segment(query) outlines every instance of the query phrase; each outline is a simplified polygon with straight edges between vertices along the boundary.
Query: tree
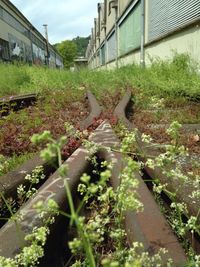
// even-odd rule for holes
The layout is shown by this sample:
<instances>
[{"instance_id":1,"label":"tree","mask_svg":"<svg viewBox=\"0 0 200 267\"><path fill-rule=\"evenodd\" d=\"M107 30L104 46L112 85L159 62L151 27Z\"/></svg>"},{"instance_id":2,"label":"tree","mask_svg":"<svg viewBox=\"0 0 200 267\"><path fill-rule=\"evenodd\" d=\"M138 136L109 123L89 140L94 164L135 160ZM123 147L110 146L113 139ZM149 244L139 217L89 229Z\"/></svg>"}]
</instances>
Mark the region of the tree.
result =
<instances>
[{"instance_id":1,"label":"tree","mask_svg":"<svg viewBox=\"0 0 200 267\"><path fill-rule=\"evenodd\" d=\"M62 41L62 42L55 45L56 48L58 52L59 52L63 59L64 67L67 68L71 68L69 67L73 66L73 62L77 54L77 48L76 44L72 41L68 40L64 41Z\"/></svg>"},{"instance_id":2,"label":"tree","mask_svg":"<svg viewBox=\"0 0 200 267\"><path fill-rule=\"evenodd\" d=\"M78 36L75 38L71 40L77 45L77 56L85 56L86 49L89 42L90 36L88 37L80 37Z\"/></svg>"}]
</instances>

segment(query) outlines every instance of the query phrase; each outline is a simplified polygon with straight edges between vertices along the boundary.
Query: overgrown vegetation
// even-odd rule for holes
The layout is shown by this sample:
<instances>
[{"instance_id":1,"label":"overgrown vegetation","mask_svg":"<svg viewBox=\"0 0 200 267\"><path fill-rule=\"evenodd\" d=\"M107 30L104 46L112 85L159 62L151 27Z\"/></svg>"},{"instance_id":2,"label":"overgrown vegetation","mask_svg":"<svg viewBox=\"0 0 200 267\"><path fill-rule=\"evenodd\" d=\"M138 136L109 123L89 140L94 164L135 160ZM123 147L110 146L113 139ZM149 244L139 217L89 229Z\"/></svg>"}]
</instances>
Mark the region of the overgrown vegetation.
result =
<instances>
[{"instance_id":1,"label":"overgrown vegetation","mask_svg":"<svg viewBox=\"0 0 200 267\"><path fill-rule=\"evenodd\" d=\"M34 153L25 153L21 155L13 155L13 156L9 158L5 157L2 155L0 155L0 176L7 173L12 170L13 170L19 166L25 161L33 157L34 155Z\"/></svg>"},{"instance_id":2,"label":"overgrown vegetation","mask_svg":"<svg viewBox=\"0 0 200 267\"><path fill-rule=\"evenodd\" d=\"M194 205L198 205L200 197L199 190L200 181L198 160L191 169L183 170L180 164L182 157L186 157L191 153L199 156L199 132L187 136L185 132L181 133L181 126L177 121L188 124L200 122L200 77L198 73L199 66L191 60L189 56L184 54L175 54L173 60L163 61L157 59L152 61L152 65L144 69L136 65L128 66L112 71L92 71L84 70L72 73L62 70L51 70L43 68L21 66L21 67L0 65L0 75L7 75L7 77L0 80L0 91L2 96L30 92L37 92L41 101L35 110L29 109L15 114L13 113L0 122L1 128L0 132L1 144L6 142L5 136L13 132L13 137L21 126L23 130L18 137L18 145L23 151L27 151L26 143L30 135L44 130L53 130L55 139L66 129L63 125L60 129L57 123L59 119L62 125L67 119L64 115L66 105L70 106L68 112L72 109L74 100L78 103L75 107L73 112L77 111L85 91L90 88L107 110L112 110L125 90L129 89L133 92L134 112L133 121L143 133L142 140L149 147L160 146L155 141L162 144L162 152L155 157L146 158L146 162L141 164L133 160L133 156L138 155L135 144L136 140L135 132L130 133L119 124L116 128L122 140L120 153L124 155L127 166L121 174L121 184L115 193L109 183L110 174L112 167L107 163L102 163L105 170L99 173L99 181L93 183L92 179L86 174L82 176L79 191L83 199L82 205L86 205L90 211L89 219L79 215L79 209L75 209L71 194L66 180L65 185L71 213L66 215L77 228L77 238L70 242L69 246L76 257L73 266L97 266L101 264L106 267L117 266L162 266L162 260L158 254L154 259L140 250L141 245L136 243L131 248L127 247L125 234L122 226L123 214L127 209L139 211L141 207L136 195L137 183L134 177L134 171L143 166L153 169L158 168L168 179L165 185L157 176L153 181L153 189L159 201L162 191L172 198L171 212L169 220L172 227L180 239L185 240L189 234L193 243L195 234L200 235L199 218L199 208L197 213L191 214L185 203L176 198L179 190L186 186L193 190L188 192L188 196ZM44 228L34 230L33 235L26 237L32 244L29 248L25 248L15 259L11 260L0 257L0 263L4 266L30 266L37 263L44 253L43 247L49 232L49 222L44 222ZM43 157L50 158L58 153L59 167L62 163L61 154L61 145L67 141L65 137L58 142L46 131L44 133L35 135L32 141L47 141L51 142L42 153ZM196 255L190 246L184 242L189 258L188 267L199 266L200 262L200 257ZM42 212L46 210L54 215L60 212L56 203L52 201L48 203L39 203L37 207ZM155 126L152 131L147 130L149 124L154 125L165 124L165 129L159 130ZM109 241L109 245L114 245L108 254L103 254L105 246L105 240ZM174 181L178 185L175 192L169 191L168 185ZM67 169L60 168L60 175L66 177ZM24 199L27 197L24 188L18 188ZM75 119L71 121L73 125L81 116L76 112ZM0 166L8 167L3 162L5 158L0 157ZM8 69L13 72L13 76L8 76ZM133 191L129 196L127 193L131 187ZM66 127L74 130L69 123ZM9 147L14 143L8 140ZM34 262L31 262L29 255L33 258ZM89 142L87 147L93 148ZM6 171L0 168L0 173ZM152 132L152 139L148 134ZM7 155L12 154L9 149ZM31 190L30 195L36 191ZM169 168L173 165L174 169Z\"/></svg>"},{"instance_id":3,"label":"overgrown vegetation","mask_svg":"<svg viewBox=\"0 0 200 267\"><path fill-rule=\"evenodd\" d=\"M70 72L59 71L42 68L22 66L6 65L0 65L0 85L0 95L2 96L34 92L38 93L38 97L36 105L30 107L16 112L11 112L9 116L0 118L0 153L1 157L4 162L2 169L0 171L0 175L4 174L10 170L11 170L27 159L31 157L32 153L37 151L39 148L34 147L31 143L29 137L36 133L46 130L50 130L53 134L55 138L65 133L64 123L67 121L78 127L80 122L87 116L88 112L87 101L85 101L85 95L83 90L75 89L73 86L66 83L66 75L70 76Z\"/></svg>"},{"instance_id":4,"label":"overgrown vegetation","mask_svg":"<svg viewBox=\"0 0 200 267\"><path fill-rule=\"evenodd\" d=\"M68 40L64 41L62 41L62 42L55 45L54 45L56 49L62 57L63 59L64 68L68 69L73 66L73 62L77 54L77 48L76 44L72 41Z\"/></svg>"},{"instance_id":5,"label":"overgrown vegetation","mask_svg":"<svg viewBox=\"0 0 200 267\"><path fill-rule=\"evenodd\" d=\"M76 36L78 37L71 39L73 40L66 40L60 43L58 43L54 44L55 49L58 51L63 58L64 66L67 70L68 69L71 67L73 67L73 62L76 57L85 57L85 54L90 37L91 36L86 37L82 37Z\"/></svg>"},{"instance_id":6,"label":"overgrown vegetation","mask_svg":"<svg viewBox=\"0 0 200 267\"><path fill-rule=\"evenodd\" d=\"M145 266L151 267L158 266L162 266L163 260L162 255L168 252L162 248L158 254L151 256L146 252L144 252L142 244L135 242L130 248L126 242L126 234L123 228L123 222L126 211L142 212L142 203L138 200L138 196L137 192L138 182L134 175L143 165L139 162L135 161L129 156L135 152L136 132L128 132L123 126L119 134L123 137L119 151L123 155L123 159L126 166L122 171L120 175L120 184L115 191L109 184L112 168L112 162L101 162L101 171L98 173L98 168L95 170L97 163L94 153L103 146L96 145L92 142L86 141L85 146L91 156L91 160L94 165L93 172L97 173L100 179L94 182L91 176L84 174L80 179L81 182L78 187L78 191L82 196L82 200L77 210L74 205L67 178L67 166L62 165L61 156L61 149L67 138L63 137L58 141L52 139L50 132L34 135L31 140L37 144L44 142L49 142L41 155L46 160L57 155L59 166L60 166L59 173L63 178L70 210L69 215L60 210L56 202L51 199L44 203L39 201L35 207L44 220L44 226L39 228L35 228L32 234L24 238L30 242L30 246L23 248L21 253L17 255L14 259L6 259L0 256L0 263L8 267L17 266L37 266L40 258L44 256L44 246L49 230L49 225L55 220L51 217L60 213L70 219L70 224L75 226L77 230L77 237L69 242L69 246L75 257L70 266L76 267L87 266L93 267L101 265L106 267L117 266L129 267L136 266L140 267ZM171 138L171 145L166 146L166 152L157 156L153 160L148 158L146 165L153 169L160 166L170 179L177 179L189 183L190 179L176 169L177 177L165 167L176 161L179 156L188 153L183 146L179 144L179 130L181 125L175 122L169 127L167 132ZM167 193L173 195L173 202L170 207L174 210L171 219L171 224L177 234L183 238L189 233L199 233L198 214L194 215L188 214L189 219L185 222L181 217L186 211L186 204L178 202L174 193L167 190L167 185L163 185L159 183L159 179L154 180L154 190L158 195L163 191L167 191ZM198 266L199 262L199 256L194 254L191 246L188 252L189 260L186 266ZM23 187L19 187L18 192L22 199L37 192L32 188L26 193ZM38 183L40 177L38 175L42 168L38 168L33 174L28 177L32 184ZM88 211L86 217L80 215L80 210L85 205ZM151 146L151 138L143 134L142 140ZM199 176L196 176L192 183L199 183ZM167 266L173 266L173 262L169 257ZM3 198L8 208L10 204ZM19 217L17 217L16 224L19 223ZM73 129L70 126L69 133ZM193 200L198 196L194 195ZM81 133L77 132L77 136Z\"/></svg>"},{"instance_id":7,"label":"overgrown vegetation","mask_svg":"<svg viewBox=\"0 0 200 267\"><path fill-rule=\"evenodd\" d=\"M77 56L80 57L84 57L85 55L85 54L87 47L88 44L90 39L90 36L86 37L82 37L78 36L77 37L72 39L72 40L77 46Z\"/></svg>"},{"instance_id":8,"label":"overgrown vegetation","mask_svg":"<svg viewBox=\"0 0 200 267\"><path fill-rule=\"evenodd\" d=\"M200 77L198 72L199 68L198 64L192 61L188 55L184 54L175 54L173 60L167 60L163 61L159 59L154 59L151 66L149 66L145 69L137 65L132 65L123 67L117 70L113 70L109 71L105 70L97 71L82 70L79 72L71 72L63 70L56 70L43 68L22 66L4 65L0 65L0 96L32 92L30 93L43 93L51 91L66 90L72 89L75 95L85 89L90 89L99 97L104 96L104 91L113 92L117 90L136 89L141 89L143 93L150 96L155 95L159 97L178 97L182 96L194 100L198 100L200 96Z\"/></svg>"},{"instance_id":9,"label":"overgrown vegetation","mask_svg":"<svg viewBox=\"0 0 200 267\"><path fill-rule=\"evenodd\" d=\"M66 141L66 137L62 137L59 141L53 140L50 131L32 136L32 141L37 144L44 142L49 142L44 150L41 152L41 156L46 160L57 155L58 161L60 167L59 172L60 176L64 178L64 185L66 189L66 196L69 204L70 210L69 214L59 210L57 203L51 199L45 202L39 201L35 207L38 211L41 219L42 217L44 226L34 229L32 234L26 235L25 240L30 242L30 246L24 247L21 252L12 259L0 257L0 264L8 267L23 266L37 266L40 258L44 256L44 247L49 231L49 227L53 220L53 216L60 213L70 219L70 224L75 225L77 232L77 237L69 242L69 246L72 252L75 256L75 260L69 266L87 266L94 267L100 265L105 266L143 266L144 264L149 267L158 266L162 263L162 257L168 252L162 248L156 255L152 256L148 253L143 251L143 245L135 241L130 249L126 243L126 234L123 228L123 224L124 216L126 211L133 211L137 212L142 211L143 206L138 199L137 191L138 181L134 176L134 172L139 170L141 165L126 155L129 151L130 140L132 140L133 133L125 137L122 143L121 152L124 156L124 162L126 166L122 171L120 175L121 183L115 191L109 184L109 180L111 176L112 167L112 163L102 162L101 167L105 169L98 173L99 177L99 181L93 182L91 177L84 173L80 179L81 183L79 185L78 190L83 197L79 206L76 210L67 179L67 166L62 165L61 156L61 148ZM94 154L95 148L93 143L87 142L84 144L89 151L94 167L96 164L96 158ZM39 179L38 174L41 170L39 167L33 174L28 177L32 184L38 183ZM80 215L80 210L85 205L89 206L87 208L90 212L90 216L86 218ZM29 197L29 192L25 192L23 186L19 186L18 191L20 198ZM11 214L16 221L16 225L20 222L20 218L14 215L11 210ZM11 209L10 205L2 195L5 204ZM35 190L31 187L30 194L35 194ZM168 259L168 266L171 266L172 260ZM110 246L108 250L106 242L106 239Z\"/></svg>"},{"instance_id":10,"label":"overgrown vegetation","mask_svg":"<svg viewBox=\"0 0 200 267\"><path fill-rule=\"evenodd\" d=\"M21 111L17 116L14 114L10 115L6 120L0 120L0 126L5 129L0 131L0 135L6 136L5 131L7 123L10 125L8 131L12 133L15 132L13 121L17 119L19 124L23 123L25 127L20 138L23 141L27 134L27 128L39 128L40 125L47 125L51 119L55 114L60 114L61 108L64 115L64 110L73 102L78 101L83 97L86 90L89 89L94 93L98 100L106 109L113 110L125 90L129 89L133 92L134 110L134 119L139 129L143 130L142 123L146 126L151 123L170 124L173 120L177 120L181 123L198 123L200 120L200 104L192 101L198 101L200 96L200 77L198 73L199 66L191 60L189 56L184 54L175 54L173 60L163 61L158 59L152 60L152 65L144 69L137 65L126 66L117 70L107 71L96 71L82 70L79 72L71 72L63 70L56 70L44 68L22 66L4 65L0 65L0 96L28 93L37 93L40 99L38 107L33 111ZM48 121L42 118L48 116ZM51 129L43 128L42 130L53 130ZM194 142L191 140L189 145ZM156 134L152 134L157 138ZM145 132L151 134L152 132Z\"/></svg>"}]
</instances>

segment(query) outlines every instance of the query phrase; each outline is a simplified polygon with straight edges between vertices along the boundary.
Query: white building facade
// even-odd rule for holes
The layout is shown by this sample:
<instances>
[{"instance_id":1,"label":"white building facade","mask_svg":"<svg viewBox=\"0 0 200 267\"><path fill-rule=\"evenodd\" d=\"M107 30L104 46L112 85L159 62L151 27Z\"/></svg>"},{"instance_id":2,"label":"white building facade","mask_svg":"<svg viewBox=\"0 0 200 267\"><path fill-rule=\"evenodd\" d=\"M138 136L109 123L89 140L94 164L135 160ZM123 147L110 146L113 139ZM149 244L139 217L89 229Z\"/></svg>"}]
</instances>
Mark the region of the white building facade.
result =
<instances>
[{"instance_id":1,"label":"white building facade","mask_svg":"<svg viewBox=\"0 0 200 267\"><path fill-rule=\"evenodd\" d=\"M91 32L91 39L87 47L86 56L88 60L89 68L112 68L134 63L143 64L149 64L152 58L158 57L162 59L167 59L172 57L175 51L179 53L188 53L194 59L200 62L200 0L106 0L102 3L98 3L98 14L94 20L94 26Z\"/></svg>"}]
</instances>

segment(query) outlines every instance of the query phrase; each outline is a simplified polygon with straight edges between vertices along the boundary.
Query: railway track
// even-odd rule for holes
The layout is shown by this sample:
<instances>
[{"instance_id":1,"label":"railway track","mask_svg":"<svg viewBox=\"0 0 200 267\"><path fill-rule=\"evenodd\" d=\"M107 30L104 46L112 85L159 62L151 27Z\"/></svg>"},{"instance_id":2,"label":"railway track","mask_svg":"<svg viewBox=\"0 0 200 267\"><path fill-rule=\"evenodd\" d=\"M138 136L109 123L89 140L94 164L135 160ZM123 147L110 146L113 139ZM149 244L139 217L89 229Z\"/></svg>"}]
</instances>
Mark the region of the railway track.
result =
<instances>
[{"instance_id":1,"label":"railway track","mask_svg":"<svg viewBox=\"0 0 200 267\"><path fill-rule=\"evenodd\" d=\"M37 95L35 94L25 94L27 95L14 96L2 98L0 98L0 118L9 115L11 111L15 111L14 112L32 105L37 101Z\"/></svg>"},{"instance_id":2,"label":"railway track","mask_svg":"<svg viewBox=\"0 0 200 267\"><path fill-rule=\"evenodd\" d=\"M50 164L41 159L40 154L41 153L37 153L34 157L27 161L16 169L16 170L10 172L0 177L0 191L8 198L13 197L13 199L16 195L17 187L20 185L25 185L26 181L25 182L25 177L27 174L31 174L32 171L38 166L43 166L44 170L44 173L47 177L52 173L56 171L56 168L51 165L53 164ZM89 91L88 91L86 96L88 99L90 111L90 113L87 118L80 123L80 130L82 130L86 129L91 125L92 125L94 119L98 117L101 113L101 108L98 104L93 94Z\"/></svg>"},{"instance_id":3,"label":"railway track","mask_svg":"<svg viewBox=\"0 0 200 267\"><path fill-rule=\"evenodd\" d=\"M129 246L134 241L142 242L146 251L153 255L158 252L160 248L165 248L168 252L168 256L173 259L173 266L184 266L187 260L185 253L180 243L163 214L162 214L151 192L143 180L144 177L141 172L136 172L135 176L139 184L137 191L144 208L143 212L126 212L124 226L127 234ZM23 237L27 234L31 233L34 227L40 227L43 223L34 208L35 204L40 200L47 202L48 198L53 198L58 204L61 209L65 211L69 208L63 180L60 176L59 171L50 169L48 164L40 160L39 155L33 159L26 163L17 170L0 178L1 189L7 197L15 195L17 186L23 184L25 175L39 165L44 165L46 172L52 173L39 189L36 195L21 207L20 212L23 212L23 217L19 224ZM96 155L101 162L106 161L113 163L112 173L110 183L116 191L120 181L119 177L123 167L122 154L116 151L116 147L120 147L120 141L109 122L106 120L90 135L89 140L103 149L98 149ZM51 233L45 247L45 255L42 259L39 266L61 266L69 260L71 255L62 254L67 240L69 240L70 233L66 231L68 227L69 222L63 219L63 216L58 216L55 222L51 227ZM68 166L68 173L66 178L69 182L69 186L74 199L78 199L77 192L77 187L80 181L81 174L88 172L91 167L86 158L89 156L87 149L81 146L62 164ZM20 251L21 246L16 229L16 225L14 221L8 221L0 230L0 255L6 257L12 258ZM131 93L127 92L115 109L114 114L118 119L124 123L128 130L132 131L135 127L126 117L126 113L130 105ZM95 98L89 91L87 95L89 100L91 111L89 116L81 125L82 130L88 127L92 124L93 120L101 114L102 110ZM137 145L148 155L155 152L149 151L142 142L140 134L137 137ZM146 172L152 180L158 173L145 169ZM195 240L195 245L197 252L199 249L199 240L197 236ZM190 211L192 215L196 212L195 207L191 207ZM163 266L166 265L167 259L163 259ZM139 158L145 163L146 158L142 157ZM174 185L170 185L170 191ZM189 208L191 205L187 202Z\"/></svg>"}]
</instances>

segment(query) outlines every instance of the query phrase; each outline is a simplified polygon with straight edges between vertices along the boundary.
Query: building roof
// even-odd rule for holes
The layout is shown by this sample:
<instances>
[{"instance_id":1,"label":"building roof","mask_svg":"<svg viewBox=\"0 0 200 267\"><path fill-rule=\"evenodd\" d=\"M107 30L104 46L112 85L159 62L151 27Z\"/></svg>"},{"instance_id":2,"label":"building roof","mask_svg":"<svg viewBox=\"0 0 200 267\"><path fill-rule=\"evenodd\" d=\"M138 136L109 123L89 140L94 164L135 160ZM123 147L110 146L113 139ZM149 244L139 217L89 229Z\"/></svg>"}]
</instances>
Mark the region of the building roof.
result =
<instances>
[{"instance_id":1,"label":"building roof","mask_svg":"<svg viewBox=\"0 0 200 267\"><path fill-rule=\"evenodd\" d=\"M78 58L77 58L73 61L76 62L87 62L88 60L86 58L82 57Z\"/></svg>"}]
</instances>

